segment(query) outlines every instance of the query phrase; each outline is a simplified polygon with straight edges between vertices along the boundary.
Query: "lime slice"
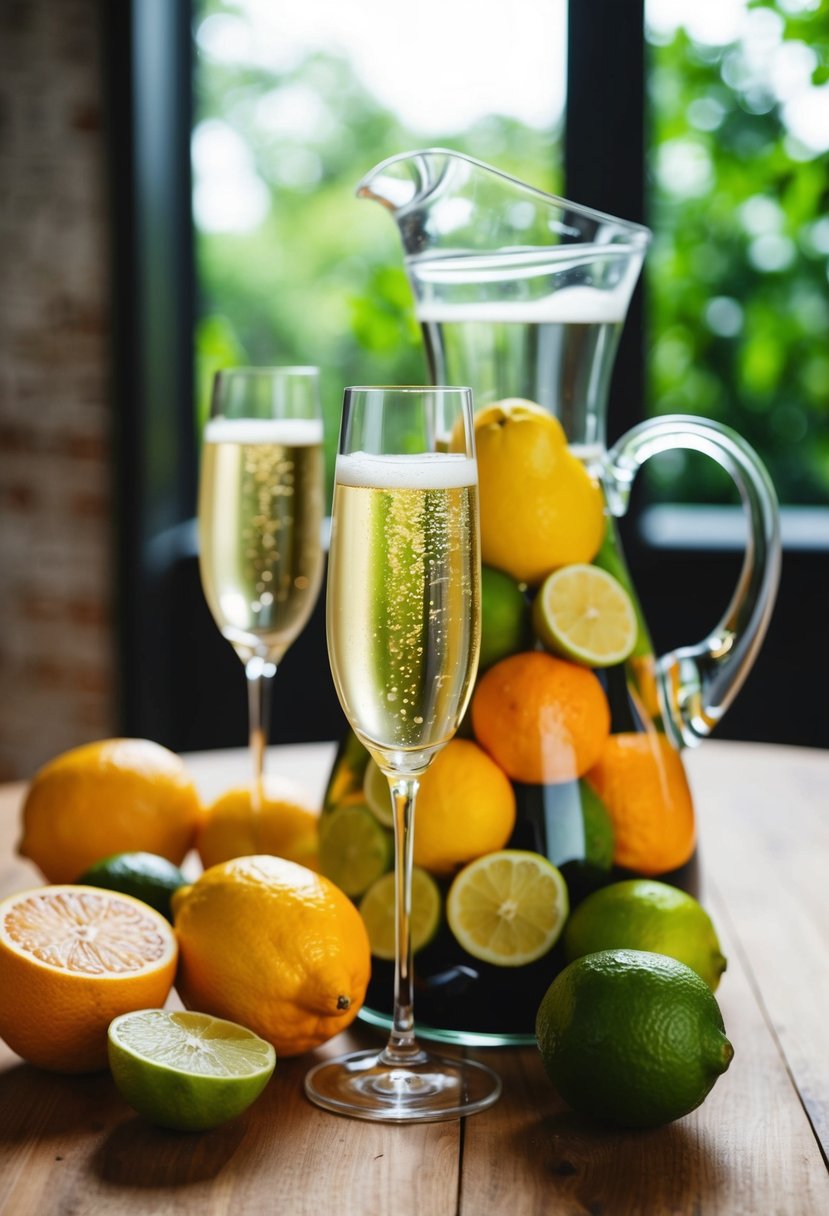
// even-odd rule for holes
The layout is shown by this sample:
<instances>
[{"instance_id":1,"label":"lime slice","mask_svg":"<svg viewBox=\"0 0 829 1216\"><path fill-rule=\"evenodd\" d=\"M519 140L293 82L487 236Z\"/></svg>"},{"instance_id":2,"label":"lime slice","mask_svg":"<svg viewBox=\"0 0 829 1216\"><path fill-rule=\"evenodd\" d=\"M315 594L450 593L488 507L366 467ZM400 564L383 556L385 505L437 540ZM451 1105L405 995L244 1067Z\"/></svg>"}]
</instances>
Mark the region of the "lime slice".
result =
<instances>
[{"instance_id":1,"label":"lime slice","mask_svg":"<svg viewBox=\"0 0 829 1216\"><path fill-rule=\"evenodd\" d=\"M393 828L393 814L391 796L388 780L374 760L370 759L366 768L363 783L363 795L367 805L380 824L389 828Z\"/></svg>"},{"instance_id":2,"label":"lime slice","mask_svg":"<svg viewBox=\"0 0 829 1216\"><path fill-rule=\"evenodd\" d=\"M110 1023L108 1033L108 1058L117 1089L130 1106L150 1121L164 1127L190 1131L211 1129L239 1115L258 1097L274 1071L276 1057L272 1045L240 1025L201 1013L146 1009L120 1015Z\"/></svg>"},{"instance_id":3,"label":"lime slice","mask_svg":"<svg viewBox=\"0 0 829 1216\"><path fill-rule=\"evenodd\" d=\"M569 906L567 887L559 870L540 854L519 850L503 850L484 855L466 866L454 879L447 900L447 917L450 929L462 948L474 957L498 966L520 966L534 961L549 951L558 939L567 917Z\"/></svg>"},{"instance_id":4,"label":"lime slice","mask_svg":"<svg viewBox=\"0 0 829 1216\"><path fill-rule=\"evenodd\" d=\"M359 905L359 910L367 929L372 954L381 959L393 960L395 956L395 900L394 873L384 875L373 884L364 895ZM441 909L441 896L436 883L426 871L416 866L412 870L412 909L410 921L410 932L413 954L432 942L440 923Z\"/></svg>"},{"instance_id":5,"label":"lime slice","mask_svg":"<svg viewBox=\"0 0 829 1216\"><path fill-rule=\"evenodd\" d=\"M321 873L335 883L343 892L351 897L361 896L372 883L388 870L392 860L392 838L365 805L340 806L322 818L320 826L319 865Z\"/></svg>"},{"instance_id":6,"label":"lime slice","mask_svg":"<svg viewBox=\"0 0 829 1216\"><path fill-rule=\"evenodd\" d=\"M637 620L631 597L613 576L594 565L574 564L560 568L549 575L540 588L533 605L533 622L536 633L545 646L561 656L591 667L604 667L619 663L630 655L636 643L638 631Z\"/></svg>"}]
</instances>

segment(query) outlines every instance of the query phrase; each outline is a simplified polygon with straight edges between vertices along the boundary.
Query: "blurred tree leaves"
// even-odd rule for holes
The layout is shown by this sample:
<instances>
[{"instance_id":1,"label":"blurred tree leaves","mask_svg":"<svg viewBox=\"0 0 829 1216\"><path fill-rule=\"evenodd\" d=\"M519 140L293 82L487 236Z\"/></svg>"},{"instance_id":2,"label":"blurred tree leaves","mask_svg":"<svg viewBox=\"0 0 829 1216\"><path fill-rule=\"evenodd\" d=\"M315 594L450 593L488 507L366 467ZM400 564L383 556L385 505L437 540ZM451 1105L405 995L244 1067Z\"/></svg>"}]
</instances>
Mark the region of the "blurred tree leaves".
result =
<instances>
[{"instance_id":1,"label":"blurred tree leaves","mask_svg":"<svg viewBox=\"0 0 829 1216\"><path fill-rule=\"evenodd\" d=\"M818 0L801 6L749 0L748 35L735 45L696 45L681 27L669 41L655 39L650 49L650 220L656 235L647 265L650 413L681 411L702 414L732 425L748 439L766 461L782 500L795 503L827 502L829 488L829 159L825 151L802 145L787 128L785 99L774 89L785 60L812 63L811 85L825 83L829 69L829 2ZM724 481L715 466L693 458L657 464L651 473L651 491L665 500L721 500Z\"/></svg>"},{"instance_id":2,"label":"blurred tree leaves","mask_svg":"<svg viewBox=\"0 0 829 1216\"><path fill-rule=\"evenodd\" d=\"M220 123L242 141L256 175L268 190L269 206L263 219L248 231L196 229L200 321L196 332L200 419L209 409L209 385L218 361L270 364L311 363L321 366L329 469L336 443L343 386L351 383L425 383L427 371L396 228L379 206L355 198L355 187L363 175L384 157L424 145L423 135L413 135L365 89L348 61L321 52L274 71L237 59L214 59L199 50L195 78L196 134L200 124ZM560 189L556 132L535 130L503 115L488 115L465 132L446 131L427 140L494 162L545 189ZM199 0L196 25L217 13L237 16L242 10L230 0Z\"/></svg>"}]
</instances>

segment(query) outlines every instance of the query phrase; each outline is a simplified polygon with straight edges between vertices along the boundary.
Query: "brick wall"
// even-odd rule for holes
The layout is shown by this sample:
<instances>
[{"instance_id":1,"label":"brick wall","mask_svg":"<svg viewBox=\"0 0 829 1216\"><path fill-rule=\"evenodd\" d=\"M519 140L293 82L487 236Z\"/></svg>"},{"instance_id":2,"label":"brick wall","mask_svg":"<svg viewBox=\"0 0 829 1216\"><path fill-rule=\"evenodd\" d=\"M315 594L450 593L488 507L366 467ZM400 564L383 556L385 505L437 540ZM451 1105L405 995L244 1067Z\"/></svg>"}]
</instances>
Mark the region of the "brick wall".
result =
<instances>
[{"instance_id":1,"label":"brick wall","mask_svg":"<svg viewBox=\"0 0 829 1216\"><path fill-rule=\"evenodd\" d=\"M29 776L38 765L61 749L114 732L111 596L112 560L107 324L108 282L98 0L1 0L0 5L0 363L0 780Z\"/></svg>"}]
</instances>

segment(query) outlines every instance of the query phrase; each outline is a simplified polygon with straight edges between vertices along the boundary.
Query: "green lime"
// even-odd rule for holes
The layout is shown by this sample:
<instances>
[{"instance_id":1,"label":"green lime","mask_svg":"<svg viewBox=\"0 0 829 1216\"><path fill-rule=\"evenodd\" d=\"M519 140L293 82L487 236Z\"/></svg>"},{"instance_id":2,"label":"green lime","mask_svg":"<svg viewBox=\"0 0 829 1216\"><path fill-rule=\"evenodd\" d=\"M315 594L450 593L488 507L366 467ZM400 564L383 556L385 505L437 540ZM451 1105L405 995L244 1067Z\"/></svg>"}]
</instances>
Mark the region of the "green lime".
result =
<instances>
[{"instance_id":1,"label":"green lime","mask_svg":"<svg viewBox=\"0 0 829 1216\"><path fill-rule=\"evenodd\" d=\"M387 871L392 861L393 851L391 834L381 826L367 806L358 805L337 807L320 820L319 871L352 898L362 895L372 883Z\"/></svg>"},{"instance_id":2,"label":"green lime","mask_svg":"<svg viewBox=\"0 0 829 1216\"><path fill-rule=\"evenodd\" d=\"M395 885L393 873L387 873L372 884L360 901L359 910L367 929L372 954L381 959L393 960L395 956ZM436 883L424 869L415 866L412 870L412 893L410 931L413 954L422 949L434 939L441 920L441 896Z\"/></svg>"},{"instance_id":3,"label":"green lime","mask_svg":"<svg viewBox=\"0 0 829 1216\"><path fill-rule=\"evenodd\" d=\"M388 780L372 757L366 767L363 782L363 793L367 806L382 826L392 829L394 819L390 789Z\"/></svg>"},{"instance_id":4,"label":"green lime","mask_svg":"<svg viewBox=\"0 0 829 1216\"><path fill-rule=\"evenodd\" d=\"M532 618L536 634L546 648L567 659L593 668L610 666L623 662L633 651L637 638L637 619L631 598L622 585L610 574L596 566L585 564L570 564L554 571L543 582L533 603Z\"/></svg>"},{"instance_id":5,"label":"green lime","mask_svg":"<svg viewBox=\"0 0 829 1216\"><path fill-rule=\"evenodd\" d=\"M124 1100L144 1117L161 1126L186 1131L209 1130L239 1115L259 1096L274 1071L276 1057L272 1045L241 1025L201 1013L147 1009L120 1015L110 1023L108 1033L108 1057L115 1084Z\"/></svg>"},{"instance_id":6,"label":"green lime","mask_svg":"<svg viewBox=\"0 0 829 1216\"><path fill-rule=\"evenodd\" d=\"M559 870L538 853L508 849L486 854L467 865L454 879L447 898L447 918L451 932L463 949L474 957L497 966L522 966L539 958L550 950L559 937L567 917L569 904L566 884Z\"/></svg>"},{"instance_id":7,"label":"green lime","mask_svg":"<svg viewBox=\"0 0 829 1216\"><path fill-rule=\"evenodd\" d=\"M568 961L599 951L618 948L651 951L679 960L696 972L712 990L716 989L726 965L714 927L708 914L695 899L683 891L658 881L646 879L634 879L611 884L588 896L571 917L566 929L564 943Z\"/></svg>"},{"instance_id":8,"label":"green lime","mask_svg":"<svg viewBox=\"0 0 829 1216\"><path fill-rule=\"evenodd\" d=\"M159 912L172 922L173 918L170 903L173 893L189 881L178 867L168 860L155 854L144 852L124 852L109 856L93 864L77 879L77 883L111 890L138 898Z\"/></svg>"},{"instance_id":9,"label":"green lime","mask_svg":"<svg viewBox=\"0 0 829 1216\"><path fill-rule=\"evenodd\" d=\"M630 950L611 950L590 954L571 963L554 979L539 1006L536 1023L537 1041L546 1070L561 1097L577 1111L612 1124L634 1128L656 1127L681 1117L701 1105L719 1075L728 1069L733 1053L715 996L697 974L682 963L661 954Z\"/></svg>"},{"instance_id":10,"label":"green lime","mask_svg":"<svg viewBox=\"0 0 829 1216\"><path fill-rule=\"evenodd\" d=\"M522 650L526 645L528 638L528 608L524 593L519 584L507 574L488 566L481 566L481 643L479 664L481 671L508 655Z\"/></svg>"}]
</instances>

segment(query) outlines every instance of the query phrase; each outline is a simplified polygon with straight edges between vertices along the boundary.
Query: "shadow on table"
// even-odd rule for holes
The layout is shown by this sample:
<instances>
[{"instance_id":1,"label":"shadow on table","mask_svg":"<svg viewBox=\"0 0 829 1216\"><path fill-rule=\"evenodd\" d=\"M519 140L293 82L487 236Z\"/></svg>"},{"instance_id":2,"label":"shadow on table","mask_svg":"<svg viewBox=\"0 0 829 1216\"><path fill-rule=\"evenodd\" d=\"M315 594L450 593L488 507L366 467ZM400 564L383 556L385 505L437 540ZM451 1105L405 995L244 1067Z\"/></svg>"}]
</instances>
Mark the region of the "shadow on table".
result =
<instances>
[{"instance_id":1,"label":"shadow on table","mask_svg":"<svg viewBox=\"0 0 829 1216\"><path fill-rule=\"evenodd\" d=\"M692 1117L651 1131L625 1131L611 1128L569 1110L561 1110L537 1123L529 1137L526 1130L514 1137L513 1150L523 1155L549 1194L591 1213L704 1211L715 1205L716 1197L728 1180L716 1146L711 1145Z\"/></svg>"},{"instance_id":2,"label":"shadow on table","mask_svg":"<svg viewBox=\"0 0 829 1216\"><path fill-rule=\"evenodd\" d=\"M111 1185L143 1189L186 1186L215 1179L235 1154L245 1134L248 1116L243 1116L213 1131L189 1133L171 1131L155 1127L138 1115L126 1119L110 1131L97 1150L92 1161L92 1168L101 1180Z\"/></svg>"},{"instance_id":3,"label":"shadow on table","mask_svg":"<svg viewBox=\"0 0 829 1216\"><path fill-rule=\"evenodd\" d=\"M68 1131L88 1130L90 1134L100 1133L113 1119L116 1112L124 1108L108 1072L78 1075L64 1075L45 1071L21 1062L0 1072L0 1144L13 1144L35 1138L41 1139L56 1138Z\"/></svg>"}]
</instances>

